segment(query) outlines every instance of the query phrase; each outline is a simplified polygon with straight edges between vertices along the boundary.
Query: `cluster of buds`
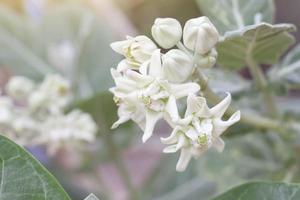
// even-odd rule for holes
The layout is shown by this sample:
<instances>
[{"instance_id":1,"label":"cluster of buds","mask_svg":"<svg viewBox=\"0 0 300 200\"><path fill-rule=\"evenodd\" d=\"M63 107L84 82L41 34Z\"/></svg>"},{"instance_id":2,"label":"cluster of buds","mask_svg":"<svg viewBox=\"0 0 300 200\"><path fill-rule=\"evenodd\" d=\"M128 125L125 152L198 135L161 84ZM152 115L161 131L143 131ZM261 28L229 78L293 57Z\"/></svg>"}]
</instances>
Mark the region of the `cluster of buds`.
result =
<instances>
[{"instance_id":1,"label":"cluster of buds","mask_svg":"<svg viewBox=\"0 0 300 200\"><path fill-rule=\"evenodd\" d=\"M222 151L224 147L224 143L220 136L228 127L240 120L240 111L236 112L227 121L221 120L231 101L231 95L228 93L226 98L212 108L208 108L205 97L198 96L201 94L200 85L192 78L194 73L197 71L212 67L216 61L217 54L215 47L219 39L219 35L217 30L207 17L200 17L187 21L183 29L178 21L172 18L160 18L156 19L152 28L152 35L155 41L145 36L129 37L124 41L115 42L111 44L112 49L126 57L119 64L116 69L110 69L116 85L109 90L114 94L114 100L119 107L118 112L119 120L113 124L112 128L116 128L123 123L132 120L138 124L144 132L142 139L144 143L152 136L155 125L162 118L174 129L168 138L161 138L162 143L170 145L163 150L164 153L173 153L180 150L181 154L176 167L177 171L184 171L192 157L197 158L211 147L215 147L218 151ZM178 100L182 98L187 98L187 108L183 118L179 115L177 106ZM165 49L163 52L155 43ZM183 37L183 43L180 41Z\"/></svg>"},{"instance_id":2,"label":"cluster of buds","mask_svg":"<svg viewBox=\"0 0 300 200\"><path fill-rule=\"evenodd\" d=\"M70 103L72 99L71 87L69 82L59 75L48 75L41 84L37 84L27 78L19 76L12 77L7 84L4 91L5 93L0 96L0 132L4 134L21 145L28 146L45 145L50 154L54 153L63 146L77 144L82 141L92 141L94 138L97 130L97 126L90 115L79 110L74 110L68 113L64 113L65 109Z\"/></svg>"}]
</instances>

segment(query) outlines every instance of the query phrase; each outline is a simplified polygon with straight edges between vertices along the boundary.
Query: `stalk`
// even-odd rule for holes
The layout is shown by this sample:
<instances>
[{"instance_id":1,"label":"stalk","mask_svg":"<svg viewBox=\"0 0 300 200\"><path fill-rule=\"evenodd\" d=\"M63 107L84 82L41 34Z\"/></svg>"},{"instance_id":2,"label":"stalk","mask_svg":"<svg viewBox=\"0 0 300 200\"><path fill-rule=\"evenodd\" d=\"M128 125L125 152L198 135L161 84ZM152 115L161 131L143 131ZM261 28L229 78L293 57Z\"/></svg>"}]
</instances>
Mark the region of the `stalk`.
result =
<instances>
[{"instance_id":1,"label":"stalk","mask_svg":"<svg viewBox=\"0 0 300 200\"><path fill-rule=\"evenodd\" d=\"M246 62L250 70L251 74L254 79L256 84L260 90L262 94L264 101L266 107L269 115L276 118L278 116L278 112L275 104L273 98L271 91L269 90L267 81L264 74L261 69L253 59L251 56L248 56L246 60Z\"/></svg>"}]
</instances>

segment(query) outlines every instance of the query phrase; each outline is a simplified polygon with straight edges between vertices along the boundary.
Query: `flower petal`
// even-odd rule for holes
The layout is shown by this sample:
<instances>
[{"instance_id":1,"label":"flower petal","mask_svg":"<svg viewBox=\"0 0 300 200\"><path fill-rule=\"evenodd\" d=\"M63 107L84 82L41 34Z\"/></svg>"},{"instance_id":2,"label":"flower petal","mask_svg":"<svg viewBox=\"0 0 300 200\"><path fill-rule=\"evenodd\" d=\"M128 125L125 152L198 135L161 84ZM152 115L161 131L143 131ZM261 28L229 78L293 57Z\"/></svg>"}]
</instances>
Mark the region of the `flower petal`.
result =
<instances>
[{"instance_id":1,"label":"flower petal","mask_svg":"<svg viewBox=\"0 0 300 200\"><path fill-rule=\"evenodd\" d=\"M126 71L128 69L134 69L139 68L134 66L135 65L130 65L126 59L124 59L118 64L117 69L117 71L120 72Z\"/></svg>"},{"instance_id":2,"label":"flower petal","mask_svg":"<svg viewBox=\"0 0 300 200\"><path fill-rule=\"evenodd\" d=\"M220 102L212 108L210 110L212 115L216 118L220 118L222 117L229 106L231 102L231 97L230 93L227 93L227 96Z\"/></svg>"},{"instance_id":3,"label":"flower petal","mask_svg":"<svg viewBox=\"0 0 300 200\"><path fill-rule=\"evenodd\" d=\"M186 168L190 161L192 156L190 152L189 153L189 149L185 148L181 149L181 151L179 159L176 166L176 171L183 172Z\"/></svg>"},{"instance_id":4,"label":"flower petal","mask_svg":"<svg viewBox=\"0 0 300 200\"><path fill-rule=\"evenodd\" d=\"M177 144L172 145L168 146L163 149L163 153L175 153L178 149L177 148Z\"/></svg>"},{"instance_id":5,"label":"flower petal","mask_svg":"<svg viewBox=\"0 0 300 200\"><path fill-rule=\"evenodd\" d=\"M160 50L158 49L159 50L155 50L151 57L149 68L149 75L154 77L158 77L157 78L162 76L162 66Z\"/></svg>"},{"instance_id":6,"label":"flower petal","mask_svg":"<svg viewBox=\"0 0 300 200\"><path fill-rule=\"evenodd\" d=\"M156 112L148 110L146 112L146 121L145 130L143 135L142 140L144 143L152 136L155 125L160 118L162 117L162 113L160 112Z\"/></svg>"},{"instance_id":7,"label":"flower petal","mask_svg":"<svg viewBox=\"0 0 300 200\"><path fill-rule=\"evenodd\" d=\"M165 110L168 116L169 118L170 116L171 121L174 122L178 121L179 117L178 110L175 97L171 95L169 98L167 103L165 107Z\"/></svg>"},{"instance_id":8,"label":"flower petal","mask_svg":"<svg viewBox=\"0 0 300 200\"><path fill-rule=\"evenodd\" d=\"M153 81L153 78L149 76L143 75L135 71L131 70L127 70L126 72L126 76L131 80L135 82L136 86L137 87L141 88Z\"/></svg>"},{"instance_id":9,"label":"flower petal","mask_svg":"<svg viewBox=\"0 0 300 200\"><path fill-rule=\"evenodd\" d=\"M177 142L178 141L177 132L179 131L179 127L177 127L179 126L175 127L170 135L171 136L169 136L166 138L161 138L161 142L164 144L173 144Z\"/></svg>"},{"instance_id":10,"label":"flower petal","mask_svg":"<svg viewBox=\"0 0 300 200\"><path fill-rule=\"evenodd\" d=\"M130 121L130 116L121 116L111 127L111 129L114 129L118 127L119 125L124 123L128 121L129 119Z\"/></svg>"},{"instance_id":11,"label":"flower petal","mask_svg":"<svg viewBox=\"0 0 300 200\"><path fill-rule=\"evenodd\" d=\"M227 128L240 120L241 116L240 110L236 112L226 121L221 120L223 119L218 118L213 120L213 126L214 124L213 133L214 137L217 137L221 135Z\"/></svg>"},{"instance_id":12,"label":"flower petal","mask_svg":"<svg viewBox=\"0 0 300 200\"><path fill-rule=\"evenodd\" d=\"M169 84L169 88L168 88L170 93L174 95L176 99L177 99L188 96L191 93L195 93L199 91L200 90L200 86L198 84L194 83L186 83L182 84Z\"/></svg>"},{"instance_id":13,"label":"flower petal","mask_svg":"<svg viewBox=\"0 0 300 200\"><path fill-rule=\"evenodd\" d=\"M111 48L116 52L123 55L124 53L124 48L128 47L130 45L131 41L129 40L123 40L125 41L120 41L114 42L110 44Z\"/></svg>"},{"instance_id":14,"label":"flower petal","mask_svg":"<svg viewBox=\"0 0 300 200\"><path fill-rule=\"evenodd\" d=\"M186 109L185 117L189 116L190 115L197 113L197 115L198 115L202 117L209 117L210 113L209 109L207 105L206 100L204 97L197 97L195 94L191 93L190 93L187 99L187 111Z\"/></svg>"},{"instance_id":15,"label":"flower petal","mask_svg":"<svg viewBox=\"0 0 300 200\"><path fill-rule=\"evenodd\" d=\"M198 135L197 131L193 128L191 128L185 133L190 139L195 140L197 140L198 136Z\"/></svg>"}]
</instances>

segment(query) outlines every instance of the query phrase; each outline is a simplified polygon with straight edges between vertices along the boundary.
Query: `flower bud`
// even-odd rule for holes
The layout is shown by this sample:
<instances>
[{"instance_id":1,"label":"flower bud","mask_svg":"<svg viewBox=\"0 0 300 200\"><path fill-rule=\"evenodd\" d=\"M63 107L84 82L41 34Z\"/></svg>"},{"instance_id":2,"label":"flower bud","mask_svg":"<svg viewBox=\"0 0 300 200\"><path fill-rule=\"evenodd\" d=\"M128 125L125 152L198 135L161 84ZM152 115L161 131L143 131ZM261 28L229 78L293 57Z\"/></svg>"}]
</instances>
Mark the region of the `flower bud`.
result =
<instances>
[{"instance_id":1,"label":"flower bud","mask_svg":"<svg viewBox=\"0 0 300 200\"><path fill-rule=\"evenodd\" d=\"M191 19L187 21L184 27L183 34L183 41L185 46L189 49L203 55L209 52L217 43L219 39L219 34L216 28L215 27L207 17L203 16L198 18Z\"/></svg>"},{"instance_id":2,"label":"flower bud","mask_svg":"<svg viewBox=\"0 0 300 200\"><path fill-rule=\"evenodd\" d=\"M9 96L18 100L21 100L29 96L29 95L32 91L34 87L34 83L30 80L24 77L16 76L12 78L11 78L6 87L6 90Z\"/></svg>"},{"instance_id":3,"label":"flower bud","mask_svg":"<svg viewBox=\"0 0 300 200\"><path fill-rule=\"evenodd\" d=\"M166 49L169 49L176 45L180 40L182 35L182 28L180 24L176 19L170 18L157 18L154 23L151 30L152 31L152 35L156 42L162 47Z\"/></svg>"},{"instance_id":4,"label":"flower bud","mask_svg":"<svg viewBox=\"0 0 300 200\"><path fill-rule=\"evenodd\" d=\"M188 55L184 52L180 50L176 49L172 49L164 55L162 57L163 76L170 81L176 83L181 83L185 81L191 74L193 70L193 62Z\"/></svg>"},{"instance_id":5,"label":"flower bud","mask_svg":"<svg viewBox=\"0 0 300 200\"><path fill-rule=\"evenodd\" d=\"M152 54L157 48L155 44L152 40L145 36L141 35L133 38L128 36L127 40L115 42L111 44L111 48L118 53L121 54L126 57L127 61L131 64L135 65L139 65L150 59Z\"/></svg>"}]
</instances>

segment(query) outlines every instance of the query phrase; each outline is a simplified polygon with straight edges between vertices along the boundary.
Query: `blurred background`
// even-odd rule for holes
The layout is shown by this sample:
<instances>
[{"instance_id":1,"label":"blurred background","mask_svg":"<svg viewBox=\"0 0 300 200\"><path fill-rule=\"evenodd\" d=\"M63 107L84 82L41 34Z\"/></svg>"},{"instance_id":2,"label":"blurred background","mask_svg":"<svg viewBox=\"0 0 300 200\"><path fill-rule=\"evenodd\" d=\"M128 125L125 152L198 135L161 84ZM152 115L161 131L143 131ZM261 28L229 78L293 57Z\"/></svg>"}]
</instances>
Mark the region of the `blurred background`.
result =
<instances>
[{"instance_id":1,"label":"blurred background","mask_svg":"<svg viewBox=\"0 0 300 200\"><path fill-rule=\"evenodd\" d=\"M230 138L227 142L227 146L223 155L212 152L197 161L193 161L190 167L183 173L176 173L175 168L178 155L162 155L161 151L163 147L158 139L169 132L168 128L161 124L161 129L155 131L157 136L144 145L141 141L141 131L129 122L108 136L109 128L116 117L116 108L112 101L112 97L107 91L113 84L109 69L116 66L121 58L112 51L109 44L114 41L124 39L126 35L134 36L140 34L150 35L151 27L155 18L160 17L170 17L177 18L183 25L186 20L202 15L196 0L39 0L0 0L0 83L2 87L12 75L24 75L39 81L48 73L60 73L66 76L72 83L76 97L73 107L78 107L92 114L99 126L99 136L94 143L85 145L82 149L76 150L68 149L62 150L52 157L47 156L43 148L33 147L29 149L58 179L74 200L81 200L90 193L94 193L102 199L110 199L123 200L130 199L129 193L132 188L127 183L132 182L132 187L138 190L143 199L168 200L191 199L207 199L233 186L249 180L281 180L289 177L290 173L297 174L297 168L290 164L290 152L285 147L280 137L275 134L254 135L246 134L242 136ZM300 1L276 0L276 22L292 23L300 27L300 17L299 13ZM125 172L119 169L120 160L126 167ZM300 40L300 32L295 32L296 39ZM300 178L295 175L295 181ZM128 180L128 173L132 180Z\"/></svg>"}]
</instances>

